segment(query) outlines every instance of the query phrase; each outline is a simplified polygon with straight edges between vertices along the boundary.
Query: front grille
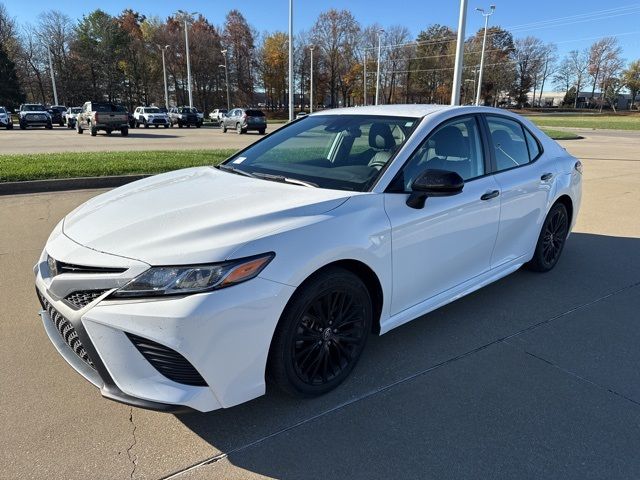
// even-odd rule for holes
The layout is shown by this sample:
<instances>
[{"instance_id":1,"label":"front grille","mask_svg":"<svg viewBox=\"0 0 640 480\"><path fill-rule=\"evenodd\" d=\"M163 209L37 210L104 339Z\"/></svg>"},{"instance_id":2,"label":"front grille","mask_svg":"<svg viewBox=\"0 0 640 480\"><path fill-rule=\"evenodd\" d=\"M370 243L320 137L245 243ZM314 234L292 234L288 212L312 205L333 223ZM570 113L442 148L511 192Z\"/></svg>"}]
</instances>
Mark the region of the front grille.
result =
<instances>
[{"instance_id":1,"label":"front grille","mask_svg":"<svg viewBox=\"0 0 640 480\"><path fill-rule=\"evenodd\" d=\"M66 263L60 261L56 261L57 271L58 274L67 273L78 273L95 274L122 273L128 270L125 268L98 267L90 266L86 266Z\"/></svg>"},{"instance_id":2,"label":"front grille","mask_svg":"<svg viewBox=\"0 0 640 480\"><path fill-rule=\"evenodd\" d=\"M105 289L101 290L92 290L76 291L70 294L65 297L65 301L70 304L71 307L77 310L83 308L106 292L108 290Z\"/></svg>"},{"instance_id":3,"label":"front grille","mask_svg":"<svg viewBox=\"0 0 640 480\"><path fill-rule=\"evenodd\" d=\"M154 368L163 375L173 381L179 383L194 386L206 386L206 382L193 366L181 355L177 352L163 345L127 332L127 336L137 349Z\"/></svg>"},{"instance_id":4,"label":"front grille","mask_svg":"<svg viewBox=\"0 0 640 480\"><path fill-rule=\"evenodd\" d=\"M63 339L69 347L73 350L76 355L92 368L95 369L94 365L82 344L75 329L71 323L57 311L39 291L37 291L43 309L47 311L48 315Z\"/></svg>"}]
</instances>

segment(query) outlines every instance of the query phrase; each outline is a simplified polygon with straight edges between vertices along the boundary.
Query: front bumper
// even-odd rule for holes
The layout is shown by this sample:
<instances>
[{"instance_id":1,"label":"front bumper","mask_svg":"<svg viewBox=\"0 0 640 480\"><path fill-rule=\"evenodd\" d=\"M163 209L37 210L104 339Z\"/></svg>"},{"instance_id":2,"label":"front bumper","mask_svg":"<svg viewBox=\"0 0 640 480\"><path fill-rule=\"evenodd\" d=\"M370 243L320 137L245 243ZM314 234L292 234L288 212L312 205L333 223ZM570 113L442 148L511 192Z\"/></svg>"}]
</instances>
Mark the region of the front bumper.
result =
<instances>
[{"instance_id":1,"label":"front bumper","mask_svg":"<svg viewBox=\"0 0 640 480\"><path fill-rule=\"evenodd\" d=\"M9 125L13 124L13 122L11 118L10 117L6 117L4 118L0 118L0 125L6 126Z\"/></svg>"},{"instance_id":2,"label":"front bumper","mask_svg":"<svg viewBox=\"0 0 640 480\"><path fill-rule=\"evenodd\" d=\"M57 350L70 365L87 380L99 388L104 397L135 406L164 411L180 411L186 409L207 411L234 406L265 393L264 375L270 343L278 319L294 288L258 277L243 284L208 293L164 299L107 300L112 288L79 310L74 310L64 299L68 292L86 289L87 275L64 273L50 278L46 254L67 263L101 265L112 259L124 259L80 247L60 233L54 241L50 240L36 268L36 286L43 309L41 314L45 330ZM193 366L205 381L205 386L193 386L174 381L161 374L129 339L131 334L147 339L177 352ZM73 334L66 324L61 327L57 314L72 326L82 347L93 365L89 365L81 356ZM123 273L119 283L144 271L141 262L132 261L131 271Z\"/></svg>"}]
</instances>

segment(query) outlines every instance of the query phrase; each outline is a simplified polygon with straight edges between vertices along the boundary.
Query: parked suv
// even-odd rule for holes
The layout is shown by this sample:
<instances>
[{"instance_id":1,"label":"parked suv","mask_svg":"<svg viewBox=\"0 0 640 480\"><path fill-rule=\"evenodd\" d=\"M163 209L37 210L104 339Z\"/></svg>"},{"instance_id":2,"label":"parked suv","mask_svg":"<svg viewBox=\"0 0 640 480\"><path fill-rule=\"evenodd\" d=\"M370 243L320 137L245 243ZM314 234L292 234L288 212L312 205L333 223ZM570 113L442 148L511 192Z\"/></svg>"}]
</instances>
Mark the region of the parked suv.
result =
<instances>
[{"instance_id":1,"label":"parked suv","mask_svg":"<svg viewBox=\"0 0 640 480\"><path fill-rule=\"evenodd\" d=\"M235 129L238 134L243 134L251 130L258 131L261 135L265 133L267 126L266 116L261 110L236 108L230 111L228 115L221 120L223 133L230 129Z\"/></svg>"},{"instance_id":2,"label":"parked suv","mask_svg":"<svg viewBox=\"0 0 640 480\"><path fill-rule=\"evenodd\" d=\"M209 115L210 120L215 123L219 125L224 117L228 112L228 110L226 109L214 109Z\"/></svg>"},{"instance_id":3,"label":"parked suv","mask_svg":"<svg viewBox=\"0 0 640 480\"><path fill-rule=\"evenodd\" d=\"M69 107L63 115L64 124L70 129L75 128L75 124L77 115L82 112L82 107Z\"/></svg>"},{"instance_id":4,"label":"parked suv","mask_svg":"<svg viewBox=\"0 0 640 480\"><path fill-rule=\"evenodd\" d=\"M64 126L64 120L63 116L67 110L67 106L54 105L49 107L48 111L52 118L52 123L60 126Z\"/></svg>"},{"instance_id":5,"label":"parked suv","mask_svg":"<svg viewBox=\"0 0 640 480\"><path fill-rule=\"evenodd\" d=\"M21 104L19 112L19 123L20 129L26 129L27 127L38 126L43 126L48 129L52 129L52 117L43 104Z\"/></svg>"},{"instance_id":6,"label":"parked suv","mask_svg":"<svg viewBox=\"0 0 640 480\"><path fill-rule=\"evenodd\" d=\"M106 102L86 102L82 108L82 112L77 115L76 124L76 129L77 133L82 134L85 129L90 130L92 136L96 136L99 130L103 130L109 135L115 130L119 130L122 136L127 136L129 131L128 116L127 110L122 106Z\"/></svg>"},{"instance_id":7,"label":"parked suv","mask_svg":"<svg viewBox=\"0 0 640 480\"><path fill-rule=\"evenodd\" d=\"M166 128L168 128L170 124L169 118L167 114L162 112L158 107L137 107L133 114L135 122L135 126L138 127L143 124L146 129L150 126L154 126L157 128L162 125Z\"/></svg>"},{"instance_id":8,"label":"parked suv","mask_svg":"<svg viewBox=\"0 0 640 480\"><path fill-rule=\"evenodd\" d=\"M185 126L188 128L192 125L199 129L202 125L202 120L199 119L196 109L186 106L182 106L178 107L174 107L169 110L169 117L171 125L178 125L179 129Z\"/></svg>"},{"instance_id":9,"label":"parked suv","mask_svg":"<svg viewBox=\"0 0 640 480\"><path fill-rule=\"evenodd\" d=\"M0 127L4 127L9 130L13 128L13 123L10 111L4 107L0 107Z\"/></svg>"}]
</instances>

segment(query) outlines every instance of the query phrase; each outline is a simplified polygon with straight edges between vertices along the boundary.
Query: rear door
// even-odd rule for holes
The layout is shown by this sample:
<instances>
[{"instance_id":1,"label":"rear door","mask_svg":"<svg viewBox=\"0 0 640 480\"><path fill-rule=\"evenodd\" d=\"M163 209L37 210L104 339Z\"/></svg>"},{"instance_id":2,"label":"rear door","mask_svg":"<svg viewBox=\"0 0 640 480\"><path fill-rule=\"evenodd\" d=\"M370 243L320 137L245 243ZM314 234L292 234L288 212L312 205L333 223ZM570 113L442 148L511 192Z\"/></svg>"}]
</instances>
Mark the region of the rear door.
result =
<instances>
[{"instance_id":1,"label":"rear door","mask_svg":"<svg viewBox=\"0 0 640 480\"><path fill-rule=\"evenodd\" d=\"M499 230L491 262L492 269L522 257L526 260L533 253L553 188L556 172L549 164L537 161L542 154L542 147L532 134L518 121L510 117L495 115L485 115L495 179L501 192L501 209Z\"/></svg>"}]
</instances>

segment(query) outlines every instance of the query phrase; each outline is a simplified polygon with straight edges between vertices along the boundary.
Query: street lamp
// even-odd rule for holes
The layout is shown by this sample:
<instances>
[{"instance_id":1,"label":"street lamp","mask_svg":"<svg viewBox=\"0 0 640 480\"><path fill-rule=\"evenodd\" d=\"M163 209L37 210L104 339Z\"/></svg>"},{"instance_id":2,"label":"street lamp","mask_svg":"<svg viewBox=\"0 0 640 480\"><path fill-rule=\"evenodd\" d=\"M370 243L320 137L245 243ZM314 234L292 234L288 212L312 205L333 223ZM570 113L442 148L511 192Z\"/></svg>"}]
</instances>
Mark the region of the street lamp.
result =
<instances>
[{"instance_id":1,"label":"street lamp","mask_svg":"<svg viewBox=\"0 0 640 480\"><path fill-rule=\"evenodd\" d=\"M365 48L364 51L363 73L363 106L367 106L367 48Z\"/></svg>"},{"instance_id":2,"label":"street lamp","mask_svg":"<svg viewBox=\"0 0 640 480\"><path fill-rule=\"evenodd\" d=\"M485 10L481 8L476 8L476 11L480 12L485 19L485 23L483 40L481 58L479 76L477 87L477 91L475 103L477 107L480 103L480 99L481 93L484 62L485 48L487 36L488 22L489 18L495 11L495 5L490 5L490 12L485 12Z\"/></svg>"},{"instance_id":3,"label":"street lamp","mask_svg":"<svg viewBox=\"0 0 640 480\"><path fill-rule=\"evenodd\" d=\"M475 74L473 79L466 79L464 80L465 84L464 94L465 96L465 104L466 104L468 93L466 86L469 83L473 83L473 86L471 91L472 93L475 92L475 83L476 85Z\"/></svg>"},{"instance_id":4,"label":"street lamp","mask_svg":"<svg viewBox=\"0 0 640 480\"><path fill-rule=\"evenodd\" d=\"M50 46L47 46L48 56L50 71L53 90L54 98L54 104L58 106L58 101L57 90L55 81L55 77L53 68L51 52Z\"/></svg>"},{"instance_id":5,"label":"street lamp","mask_svg":"<svg viewBox=\"0 0 640 480\"><path fill-rule=\"evenodd\" d=\"M453 83L451 97L451 105L459 105L460 101L460 93L463 65L465 32L467 5L467 0L460 0L460 8L458 28L456 49L454 71Z\"/></svg>"},{"instance_id":6,"label":"street lamp","mask_svg":"<svg viewBox=\"0 0 640 480\"><path fill-rule=\"evenodd\" d=\"M163 48L160 44L156 46L161 50L162 56L163 74L164 82L165 104L165 106L168 111L169 107L168 91L167 80L166 70L165 57L165 51L171 46L166 44Z\"/></svg>"},{"instance_id":7,"label":"street lamp","mask_svg":"<svg viewBox=\"0 0 640 480\"><path fill-rule=\"evenodd\" d=\"M227 49L222 49L221 52L223 54L224 58L224 65L220 65L218 66L224 68L225 72L226 95L227 97L227 110L230 110L230 99L229 80L228 76L227 55Z\"/></svg>"},{"instance_id":8,"label":"street lamp","mask_svg":"<svg viewBox=\"0 0 640 480\"><path fill-rule=\"evenodd\" d=\"M289 93L289 122L293 121L294 117L293 111L294 109L294 103L293 80L293 0L289 0L289 59L288 57L289 65L289 79L288 83Z\"/></svg>"},{"instance_id":9,"label":"street lamp","mask_svg":"<svg viewBox=\"0 0 640 480\"><path fill-rule=\"evenodd\" d=\"M375 105L378 105L379 101L379 95L380 73L380 68L381 46L381 37L384 32L384 29L378 29L378 48L377 67L376 82L376 86Z\"/></svg>"},{"instance_id":10,"label":"street lamp","mask_svg":"<svg viewBox=\"0 0 640 480\"><path fill-rule=\"evenodd\" d=\"M187 80L188 84L189 108L193 108L192 89L191 73L190 64L189 46L188 33L188 22L190 22L189 15L196 15L198 12L192 12L192 13L184 15L185 39L186 56L187 64Z\"/></svg>"},{"instance_id":11,"label":"street lamp","mask_svg":"<svg viewBox=\"0 0 640 480\"><path fill-rule=\"evenodd\" d=\"M314 73L313 64L313 54L315 46L314 45L310 45L309 47L310 51L310 113L313 113L314 104L313 91L314 93L313 84L313 77Z\"/></svg>"}]
</instances>

